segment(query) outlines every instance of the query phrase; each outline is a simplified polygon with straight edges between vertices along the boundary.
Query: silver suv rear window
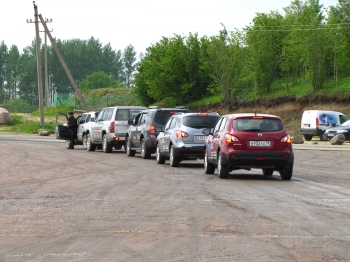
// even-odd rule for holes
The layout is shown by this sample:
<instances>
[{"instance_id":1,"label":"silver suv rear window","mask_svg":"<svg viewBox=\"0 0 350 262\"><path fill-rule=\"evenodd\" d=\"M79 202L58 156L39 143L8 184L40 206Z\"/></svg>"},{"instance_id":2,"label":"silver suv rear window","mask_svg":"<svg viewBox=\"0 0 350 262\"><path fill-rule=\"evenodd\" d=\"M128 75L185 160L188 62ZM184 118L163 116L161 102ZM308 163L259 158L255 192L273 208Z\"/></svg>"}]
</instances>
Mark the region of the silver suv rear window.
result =
<instances>
[{"instance_id":1,"label":"silver suv rear window","mask_svg":"<svg viewBox=\"0 0 350 262\"><path fill-rule=\"evenodd\" d=\"M158 112L157 110L154 118L154 122L159 123L157 124L165 125L169 118L173 115L179 112L191 112L188 110L159 110Z\"/></svg>"},{"instance_id":2,"label":"silver suv rear window","mask_svg":"<svg viewBox=\"0 0 350 262\"><path fill-rule=\"evenodd\" d=\"M134 119L138 114L140 111L141 113L141 109L117 109L115 120L124 121L126 121L130 119Z\"/></svg>"},{"instance_id":3,"label":"silver suv rear window","mask_svg":"<svg viewBox=\"0 0 350 262\"><path fill-rule=\"evenodd\" d=\"M233 121L233 129L238 131L249 132L275 132L282 131L283 129L283 125L281 121L277 119L259 118L245 118L243 119L237 119Z\"/></svg>"},{"instance_id":4,"label":"silver suv rear window","mask_svg":"<svg viewBox=\"0 0 350 262\"><path fill-rule=\"evenodd\" d=\"M183 125L188 127L195 128L199 128L197 129L204 128L210 128L214 127L219 117L220 116L187 116L183 118Z\"/></svg>"}]
</instances>

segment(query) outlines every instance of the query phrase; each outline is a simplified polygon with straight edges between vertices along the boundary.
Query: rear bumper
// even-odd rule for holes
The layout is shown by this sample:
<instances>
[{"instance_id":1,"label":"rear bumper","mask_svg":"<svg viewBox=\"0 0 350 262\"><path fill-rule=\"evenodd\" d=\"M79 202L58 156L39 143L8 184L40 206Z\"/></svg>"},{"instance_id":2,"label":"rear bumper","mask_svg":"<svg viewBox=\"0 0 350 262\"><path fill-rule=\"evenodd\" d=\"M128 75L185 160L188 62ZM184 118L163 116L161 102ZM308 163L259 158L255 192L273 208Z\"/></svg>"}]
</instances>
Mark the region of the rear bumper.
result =
<instances>
[{"instance_id":1,"label":"rear bumper","mask_svg":"<svg viewBox=\"0 0 350 262\"><path fill-rule=\"evenodd\" d=\"M300 134L303 135L322 136L321 135L323 134L324 130L317 128L318 129L314 128L300 128Z\"/></svg>"},{"instance_id":2,"label":"rear bumper","mask_svg":"<svg viewBox=\"0 0 350 262\"><path fill-rule=\"evenodd\" d=\"M120 144L125 144L125 138L126 134L121 134L107 133L107 139L108 143L115 145Z\"/></svg>"},{"instance_id":3,"label":"rear bumper","mask_svg":"<svg viewBox=\"0 0 350 262\"><path fill-rule=\"evenodd\" d=\"M193 156L201 158L204 158L204 146L202 145L193 145L195 146L188 145L184 145L181 147L174 147L174 151L175 157L180 157L178 158L184 157L188 157Z\"/></svg>"},{"instance_id":4,"label":"rear bumper","mask_svg":"<svg viewBox=\"0 0 350 262\"><path fill-rule=\"evenodd\" d=\"M293 165L294 161L294 153L280 152L266 153L268 152L251 152L247 153L243 152L232 152L227 155L223 155L222 161L224 166L232 168L261 168L268 167L272 168L285 166L288 165Z\"/></svg>"}]
</instances>

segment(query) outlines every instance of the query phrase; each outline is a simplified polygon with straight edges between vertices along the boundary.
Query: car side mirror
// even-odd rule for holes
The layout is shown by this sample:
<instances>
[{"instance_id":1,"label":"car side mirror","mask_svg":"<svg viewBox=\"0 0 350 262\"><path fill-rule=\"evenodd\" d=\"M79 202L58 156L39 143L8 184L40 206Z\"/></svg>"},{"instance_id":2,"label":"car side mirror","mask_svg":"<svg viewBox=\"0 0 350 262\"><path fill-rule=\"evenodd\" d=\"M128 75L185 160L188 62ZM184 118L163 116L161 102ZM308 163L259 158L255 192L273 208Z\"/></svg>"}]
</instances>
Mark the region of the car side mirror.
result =
<instances>
[{"instance_id":1,"label":"car side mirror","mask_svg":"<svg viewBox=\"0 0 350 262\"><path fill-rule=\"evenodd\" d=\"M129 119L128 122L129 125L134 125L134 119Z\"/></svg>"}]
</instances>

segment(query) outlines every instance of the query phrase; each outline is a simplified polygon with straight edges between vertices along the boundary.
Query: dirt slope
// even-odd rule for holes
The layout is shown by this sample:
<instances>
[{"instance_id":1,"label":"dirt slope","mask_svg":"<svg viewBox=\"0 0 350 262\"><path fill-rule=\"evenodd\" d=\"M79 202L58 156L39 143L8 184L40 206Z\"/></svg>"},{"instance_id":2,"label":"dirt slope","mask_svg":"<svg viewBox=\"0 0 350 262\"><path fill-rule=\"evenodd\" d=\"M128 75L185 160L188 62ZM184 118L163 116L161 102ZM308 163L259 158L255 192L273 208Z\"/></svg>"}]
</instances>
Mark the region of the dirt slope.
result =
<instances>
[{"instance_id":1,"label":"dirt slope","mask_svg":"<svg viewBox=\"0 0 350 262\"><path fill-rule=\"evenodd\" d=\"M217 112L221 115L229 113L237 113L254 112L278 115L282 118L287 130L292 137L300 134L300 124L303 111L308 110L317 109L337 111L344 113L346 116L350 117L350 104L348 98L341 99L337 97L322 97L302 98L298 99L290 97L284 98L283 97L270 100L258 100L247 103L243 103L236 105L232 105L226 106L221 103L215 104L209 104L205 106L191 108L192 112L198 111L205 112Z\"/></svg>"}]
</instances>

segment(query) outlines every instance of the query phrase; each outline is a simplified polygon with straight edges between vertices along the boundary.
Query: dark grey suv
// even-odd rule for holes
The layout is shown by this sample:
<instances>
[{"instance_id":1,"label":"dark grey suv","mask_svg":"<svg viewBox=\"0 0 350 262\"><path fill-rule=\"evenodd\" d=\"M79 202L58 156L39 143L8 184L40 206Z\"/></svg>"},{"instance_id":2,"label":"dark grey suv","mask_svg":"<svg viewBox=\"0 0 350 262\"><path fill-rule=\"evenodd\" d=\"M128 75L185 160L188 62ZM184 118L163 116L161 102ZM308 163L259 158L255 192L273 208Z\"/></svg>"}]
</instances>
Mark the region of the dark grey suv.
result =
<instances>
[{"instance_id":1,"label":"dark grey suv","mask_svg":"<svg viewBox=\"0 0 350 262\"><path fill-rule=\"evenodd\" d=\"M186 160L204 159L204 143L208 135L203 134L203 130L207 128L213 128L220 117L218 113L179 113L172 116L168 121L163 131L158 135L157 139L158 141L156 151L156 159L158 164L164 164L167 157L170 159L170 166L177 167L181 161Z\"/></svg>"},{"instance_id":2,"label":"dark grey suv","mask_svg":"<svg viewBox=\"0 0 350 262\"><path fill-rule=\"evenodd\" d=\"M128 122L130 125L127 131L126 138L126 154L129 156L135 156L135 152L141 152L141 157L145 159L150 158L152 154L156 152L157 138L160 131L165 125L169 118L173 115L180 112L190 112L190 110L182 106L180 106L173 108L160 108L156 106L152 106L145 110L143 110L137 115L135 119L130 119Z\"/></svg>"}]
</instances>

